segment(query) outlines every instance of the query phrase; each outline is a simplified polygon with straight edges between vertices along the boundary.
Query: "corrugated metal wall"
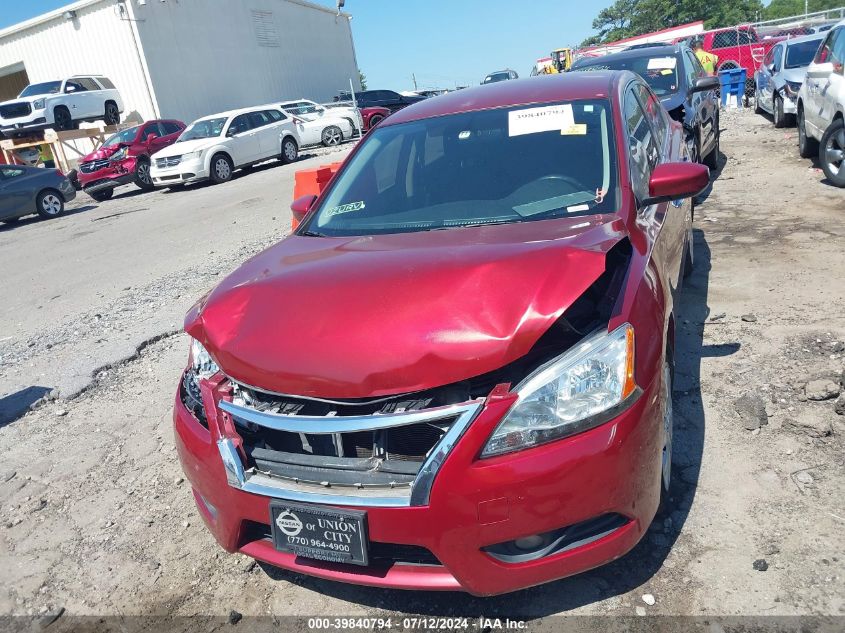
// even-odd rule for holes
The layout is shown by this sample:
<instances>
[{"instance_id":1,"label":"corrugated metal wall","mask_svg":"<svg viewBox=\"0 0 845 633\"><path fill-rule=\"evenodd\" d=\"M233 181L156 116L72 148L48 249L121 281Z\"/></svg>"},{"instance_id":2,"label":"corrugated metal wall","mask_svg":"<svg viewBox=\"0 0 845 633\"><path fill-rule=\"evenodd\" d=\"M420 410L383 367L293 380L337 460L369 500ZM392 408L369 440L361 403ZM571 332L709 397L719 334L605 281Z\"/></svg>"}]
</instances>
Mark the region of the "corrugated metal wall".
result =
<instances>
[{"instance_id":1,"label":"corrugated metal wall","mask_svg":"<svg viewBox=\"0 0 845 633\"><path fill-rule=\"evenodd\" d=\"M223 110L301 97L328 102L339 90L348 90L350 77L358 87L358 72L349 20L345 17L293 0L150 0L144 5L131 4L141 43L161 115L187 121Z\"/></svg>"},{"instance_id":2,"label":"corrugated metal wall","mask_svg":"<svg viewBox=\"0 0 845 633\"><path fill-rule=\"evenodd\" d=\"M31 83L60 79L75 74L103 74L110 78L121 92L126 109L125 117L133 112L145 119L154 116L153 108L133 39L129 20L121 19L116 0L105 0L78 10L76 20L67 20L61 16L44 23L0 39L0 68L23 62Z\"/></svg>"}]
</instances>

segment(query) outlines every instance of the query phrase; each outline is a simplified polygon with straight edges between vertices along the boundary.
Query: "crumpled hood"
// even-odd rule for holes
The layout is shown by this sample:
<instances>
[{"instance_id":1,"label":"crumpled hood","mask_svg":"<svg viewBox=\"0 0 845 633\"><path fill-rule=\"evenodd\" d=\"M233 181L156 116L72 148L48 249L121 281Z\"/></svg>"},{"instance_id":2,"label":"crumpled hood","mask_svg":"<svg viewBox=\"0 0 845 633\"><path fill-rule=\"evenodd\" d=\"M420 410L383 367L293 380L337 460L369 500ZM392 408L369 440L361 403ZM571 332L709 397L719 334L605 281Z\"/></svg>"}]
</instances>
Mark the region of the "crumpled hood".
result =
<instances>
[{"instance_id":1,"label":"crumpled hood","mask_svg":"<svg viewBox=\"0 0 845 633\"><path fill-rule=\"evenodd\" d=\"M185 331L203 343L225 373L246 384L281 393L328 398L358 398L397 394L432 388L480 375L498 368L526 354L545 331L605 270L605 253L626 234L622 220L616 214L547 221L367 237L329 238L291 236L245 263L188 312Z\"/></svg>"},{"instance_id":2,"label":"crumpled hood","mask_svg":"<svg viewBox=\"0 0 845 633\"><path fill-rule=\"evenodd\" d=\"M776 81L778 87L782 87L785 81L789 81L801 84L803 83L807 70L808 66L802 66L804 67L786 69L782 70L776 77Z\"/></svg>"},{"instance_id":3,"label":"crumpled hood","mask_svg":"<svg viewBox=\"0 0 845 633\"><path fill-rule=\"evenodd\" d=\"M106 159L110 157L120 149L121 149L127 145L115 145L107 147L101 147L83 157L79 162L90 162L90 161Z\"/></svg>"}]
</instances>

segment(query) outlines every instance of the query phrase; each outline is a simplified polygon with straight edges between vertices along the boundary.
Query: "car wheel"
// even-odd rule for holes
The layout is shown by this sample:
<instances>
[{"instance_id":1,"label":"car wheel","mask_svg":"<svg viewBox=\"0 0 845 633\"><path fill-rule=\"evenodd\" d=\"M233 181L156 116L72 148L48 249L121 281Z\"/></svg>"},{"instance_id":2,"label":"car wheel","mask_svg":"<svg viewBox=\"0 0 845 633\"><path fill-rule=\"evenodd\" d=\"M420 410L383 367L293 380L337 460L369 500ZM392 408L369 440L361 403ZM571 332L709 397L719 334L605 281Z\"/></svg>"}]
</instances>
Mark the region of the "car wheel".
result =
<instances>
[{"instance_id":1,"label":"car wheel","mask_svg":"<svg viewBox=\"0 0 845 633\"><path fill-rule=\"evenodd\" d=\"M385 117L384 117L380 115L375 115L370 118L370 124L368 129L372 129L373 128L381 122Z\"/></svg>"},{"instance_id":2,"label":"car wheel","mask_svg":"<svg viewBox=\"0 0 845 633\"><path fill-rule=\"evenodd\" d=\"M108 200L112 198L114 192L114 188L109 188L96 191L88 194L96 201L99 202L103 202Z\"/></svg>"},{"instance_id":3,"label":"car wheel","mask_svg":"<svg viewBox=\"0 0 845 633\"><path fill-rule=\"evenodd\" d=\"M119 110L117 106L114 102L107 102L105 106L105 110L104 121L107 125L116 125L120 123L120 114Z\"/></svg>"},{"instance_id":4,"label":"car wheel","mask_svg":"<svg viewBox=\"0 0 845 633\"><path fill-rule=\"evenodd\" d=\"M135 184L141 189L146 191L153 190L155 187L151 177L150 169L151 167L149 160L145 159L138 159L136 167Z\"/></svg>"},{"instance_id":5,"label":"car wheel","mask_svg":"<svg viewBox=\"0 0 845 633\"><path fill-rule=\"evenodd\" d=\"M36 199L36 208L39 215L44 218L51 218L56 217L62 214L64 210L64 201L62 196L55 190L48 189L39 193Z\"/></svg>"},{"instance_id":6,"label":"car wheel","mask_svg":"<svg viewBox=\"0 0 845 633\"><path fill-rule=\"evenodd\" d=\"M713 147L711 151L701 162L704 164L712 170L717 170L719 166L720 146L720 142L719 121L717 116L717 118L714 125L716 129L716 133Z\"/></svg>"},{"instance_id":7,"label":"car wheel","mask_svg":"<svg viewBox=\"0 0 845 633\"><path fill-rule=\"evenodd\" d=\"M845 187L845 120L840 118L833 121L826 131L821 141L819 159L826 177L835 185L839 187Z\"/></svg>"},{"instance_id":8,"label":"car wheel","mask_svg":"<svg viewBox=\"0 0 845 633\"><path fill-rule=\"evenodd\" d=\"M59 106L54 111L54 119L55 129L58 131L65 131L73 129L73 121L69 110L63 106Z\"/></svg>"},{"instance_id":9,"label":"car wheel","mask_svg":"<svg viewBox=\"0 0 845 633\"><path fill-rule=\"evenodd\" d=\"M663 364L662 427L661 478L660 509L665 510L668 506L671 481L673 431L673 405L672 401L673 381L673 372L670 360L666 359Z\"/></svg>"},{"instance_id":10,"label":"car wheel","mask_svg":"<svg viewBox=\"0 0 845 633\"><path fill-rule=\"evenodd\" d=\"M322 144L327 147L339 145L342 141L343 138L341 129L336 126L329 126L322 131L321 140Z\"/></svg>"},{"instance_id":11,"label":"car wheel","mask_svg":"<svg viewBox=\"0 0 845 633\"><path fill-rule=\"evenodd\" d=\"M213 182L218 184L229 181L232 177L234 167L231 160L227 155L221 153L213 156L210 165L210 177Z\"/></svg>"},{"instance_id":12,"label":"car wheel","mask_svg":"<svg viewBox=\"0 0 845 633\"><path fill-rule=\"evenodd\" d=\"M799 153L802 158L811 158L817 155L819 150L817 141L807 135L806 126L803 108L799 107L797 118L798 135Z\"/></svg>"},{"instance_id":13,"label":"car wheel","mask_svg":"<svg viewBox=\"0 0 845 633\"><path fill-rule=\"evenodd\" d=\"M292 137L288 136L283 139L280 158L283 163L292 163L298 158L298 147L296 142Z\"/></svg>"},{"instance_id":14,"label":"car wheel","mask_svg":"<svg viewBox=\"0 0 845 633\"><path fill-rule=\"evenodd\" d=\"M777 128L781 128L785 127L786 123L786 119L783 110L783 102L781 98L776 95L773 99L773 114L774 126Z\"/></svg>"}]
</instances>

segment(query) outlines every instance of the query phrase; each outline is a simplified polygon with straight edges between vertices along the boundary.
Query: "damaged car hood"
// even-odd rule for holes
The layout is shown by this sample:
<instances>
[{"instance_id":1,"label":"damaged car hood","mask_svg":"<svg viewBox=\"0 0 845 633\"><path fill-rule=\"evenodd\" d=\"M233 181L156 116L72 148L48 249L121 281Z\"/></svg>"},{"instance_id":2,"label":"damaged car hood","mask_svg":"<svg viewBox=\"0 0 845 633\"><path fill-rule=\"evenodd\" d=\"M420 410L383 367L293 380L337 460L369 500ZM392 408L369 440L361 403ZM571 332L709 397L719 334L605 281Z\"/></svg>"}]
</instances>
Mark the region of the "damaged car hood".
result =
<instances>
[{"instance_id":1,"label":"damaged car hood","mask_svg":"<svg viewBox=\"0 0 845 633\"><path fill-rule=\"evenodd\" d=\"M538 339L605 270L605 253L626 234L623 222L616 214L435 231L359 237L319 237L291 236L246 262L192 309L186 319L186 331L204 345L225 373L244 384L279 393L326 398L362 398L413 392L460 381L495 370L527 353Z\"/></svg>"}]
</instances>

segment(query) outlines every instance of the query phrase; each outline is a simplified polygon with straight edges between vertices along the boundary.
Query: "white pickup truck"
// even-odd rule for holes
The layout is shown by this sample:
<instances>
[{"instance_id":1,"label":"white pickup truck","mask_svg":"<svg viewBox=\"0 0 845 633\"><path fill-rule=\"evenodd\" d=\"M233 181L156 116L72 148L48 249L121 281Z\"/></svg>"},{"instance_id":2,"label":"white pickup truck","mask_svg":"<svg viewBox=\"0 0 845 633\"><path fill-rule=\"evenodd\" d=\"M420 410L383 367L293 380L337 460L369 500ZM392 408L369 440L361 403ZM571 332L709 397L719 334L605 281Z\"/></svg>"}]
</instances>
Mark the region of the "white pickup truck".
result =
<instances>
[{"instance_id":1,"label":"white pickup truck","mask_svg":"<svg viewBox=\"0 0 845 633\"><path fill-rule=\"evenodd\" d=\"M67 130L76 128L80 122L102 120L108 125L114 125L120 122L120 116L123 111L123 101L113 83L107 77L92 75L79 75L65 79L32 84L23 90L17 99L0 103L0 132L7 136L19 135L30 131L51 128L57 130Z\"/></svg>"}]
</instances>

